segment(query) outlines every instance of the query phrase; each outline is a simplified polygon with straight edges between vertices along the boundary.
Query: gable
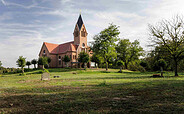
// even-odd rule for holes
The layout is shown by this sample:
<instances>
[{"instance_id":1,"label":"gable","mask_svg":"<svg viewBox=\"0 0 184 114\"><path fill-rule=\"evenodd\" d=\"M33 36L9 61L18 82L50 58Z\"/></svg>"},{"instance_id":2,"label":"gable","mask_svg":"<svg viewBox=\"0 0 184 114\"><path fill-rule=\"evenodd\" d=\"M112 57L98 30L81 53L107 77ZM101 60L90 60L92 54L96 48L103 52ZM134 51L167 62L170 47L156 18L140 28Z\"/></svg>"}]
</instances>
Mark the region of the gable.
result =
<instances>
[{"instance_id":1,"label":"gable","mask_svg":"<svg viewBox=\"0 0 184 114\"><path fill-rule=\"evenodd\" d=\"M40 51L39 56L42 56L43 54L44 49L45 51L45 52L49 54L49 52L45 44L44 42Z\"/></svg>"}]
</instances>

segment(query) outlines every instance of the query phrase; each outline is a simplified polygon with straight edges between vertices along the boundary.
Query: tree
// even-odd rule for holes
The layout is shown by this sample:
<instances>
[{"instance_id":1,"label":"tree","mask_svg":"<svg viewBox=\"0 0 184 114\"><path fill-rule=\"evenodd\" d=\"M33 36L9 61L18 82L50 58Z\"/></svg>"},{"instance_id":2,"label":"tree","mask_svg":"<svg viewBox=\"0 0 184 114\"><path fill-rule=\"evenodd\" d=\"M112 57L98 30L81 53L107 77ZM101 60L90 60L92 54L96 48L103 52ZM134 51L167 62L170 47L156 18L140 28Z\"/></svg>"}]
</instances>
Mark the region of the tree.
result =
<instances>
[{"instance_id":1,"label":"tree","mask_svg":"<svg viewBox=\"0 0 184 114\"><path fill-rule=\"evenodd\" d=\"M38 60L38 65L42 65L42 69L45 69L45 66L48 65L48 60L47 59L49 58L45 57L40 57Z\"/></svg>"},{"instance_id":2,"label":"tree","mask_svg":"<svg viewBox=\"0 0 184 114\"><path fill-rule=\"evenodd\" d=\"M104 59L104 60L106 64L106 70L108 70L108 60L111 58L116 58L115 43L118 39L120 33L117 26L112 24L110 24L108 28L106 28L98 34L94 36L94 42L92 42L92 46L91 48L93 51L95 53Z\"/></svg>"},{"instance_id":3,"label":"tree","mask_svg":"<svg viewBox=\"0 0 184 114\"><path fill-rule=\"evenodd\" d=\"M120 71L118 72L122 73L122 67L124 66L124 62L120 60L119 61L118 59L117 64L120 68Z\"/></svg>"},{"instance_id":4,"label":"tree","mask_svg":"<svg viewBox=\"0 0 184 114\"><path fill-rule=\"evenodd\" d=\"M22 73L23 75L24 73L24 68L26 64L26 58L22 57L24 56L19 56L19 58L16 62L19 68L20 67L21 67Z\"/></svg>"},{"instance_id":5,"label":"tree","mask_svg":"<svg viewBox=\"0 0 184 114\"><path fill-rule=\"evenodd\" d=\"M164 59L160 59L159 61L158 59L158 64L160 67L161 72L161 76L163 76L163 69L166 65L167 64L165 60Z\"/></svg>"},{"instance_id":6,"label":"tree","mask_svg":"<svg viewBox=\"0 0 184 114\"><path fill-rule=\"evenodd\" d=\"M49 56L47 59L48 63L51 63L51 58Z\"/></svg>"},{"instance_id":7,"label":"tree","mask_svg":"<svg viewBox=\"0 0 184 114\"><path fill-rule=\"evenodd\" d=\"M91 58L91 61L94 62L95 62L95 67L99 68L98 67L100 62L100 59L98 55L94 53L93 54ZM96 65L97 62L97 67Z\"/></svg>"},{"instance_id":8,"label":"tree","mask_svg":"<svg viewBox=\"0 0 184 114\"><path fill-rule=\"evenodd\" d=\"M84 68L86 69L86 66L88 65L86 65L89 61L89 55L85 52L83 51L79 53L78 61L84 64Z\"/></svg>"},{"instance_id":9,"label":"tree","mask_svg":"<svg viewBox=\"0 0 184 114\"><path fill-rule=\"evenodd\" d=\"M34 59L30 62L34 65L34 69L36 69L36 64L39 62L35 59Z\"/></svg>"},{"instance_id":10,"label":"tree","mask_svg":"<svg viewBox=\"0 0 184 114\"><path fill-rule=\"evenodd\" d=\"M148 63L144 60L143 59L140 63L141 66L145 68L146 67L148 66Z\"/></svg>"},{"instance_id":11,"label":"tree","mask_svg":"<svg viewBox=\"0 0 184 114\"><path fill-rule=\"evenodd\" d=\"M0 67L2 67L2 62L0 60Z\"/></svg>"},{"instance_id":12,"label":"tree","mask_svg":"<svg viewBox=\"0 0 184 114\"><path fill-rule=\"evenodd\" d=\"M29 61L27 61L26 64L28 67L29 70L29 66L31 65L31 62Z\"/></svg>"},{"instance_id":13,"label":"tree","mask_svg":"<svg viewBox=\"0 0 184 114\"><path fill-rule=\"evenodd\" d=\"M140 45L139 47L139 42L140 41L136 40L135 41L131 43L128 39L121 39L118 43L116 47L116 50L118 54L118 59L123 61L125 64L125 69L129 68L128 67L128 64L132 61L140 59L138 58L143 55L143 49Z\"/></svg>"},{"instance_id":14,"label":"tree","mask_svg":"<svg viewBox=\"0 0 184 114\"><path fill-rule=\"evenodd\" d=\"M65 55L63 59L63 60L65 63L68 68L68 62L70 62L70 57L69 59L68 55Z\"/></svg>"},{"instance_id":15,"label":"tree","mask_svg":"<svg viewBox=\"0 0 184 114\"><path fill-rule=\"evenodd\" d=\"M49 57L47 57L48 65L49 68L49 64L51 63L51 58Z\"/></svg>"},{"instance_id":16,"label":"tree","mask_svg":"<svg viewBox=\"0 0 184 114\"><path fill-rule=\"evenodd\" d=\"M184 43L184 25L183 18L177 15L170 20L164 20L160 22L156 25L150 25L149 23L150 36L151 36L150 38L153 43L153 45L159 46L161 45L165 47L166 51L168 51L169 55L168 55L174 62L175 70L174 68L175 74L175 76L178 76L178 63L183 59L184 55L184 49L183 51Z\"/></svg>"}]
</instances>

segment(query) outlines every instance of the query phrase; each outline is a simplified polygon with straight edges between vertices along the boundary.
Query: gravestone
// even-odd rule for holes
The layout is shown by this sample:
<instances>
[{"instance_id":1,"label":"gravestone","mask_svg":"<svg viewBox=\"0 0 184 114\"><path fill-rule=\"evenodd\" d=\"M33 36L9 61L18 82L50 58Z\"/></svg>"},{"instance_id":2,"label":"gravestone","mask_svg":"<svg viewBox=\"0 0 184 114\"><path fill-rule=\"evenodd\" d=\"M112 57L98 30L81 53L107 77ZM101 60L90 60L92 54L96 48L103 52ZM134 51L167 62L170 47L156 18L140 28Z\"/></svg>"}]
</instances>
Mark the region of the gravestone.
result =
<instances>
[{"instance_id":1,"label":"gravestone","mask_svg":"<svg viewBox=\"0 0 184 114\"><path fill-rule=\"evenodd\" d=\"M41 79L42 80L50 80L50 74L46 72L42 74Z\"/></svg>"}]
</instances>

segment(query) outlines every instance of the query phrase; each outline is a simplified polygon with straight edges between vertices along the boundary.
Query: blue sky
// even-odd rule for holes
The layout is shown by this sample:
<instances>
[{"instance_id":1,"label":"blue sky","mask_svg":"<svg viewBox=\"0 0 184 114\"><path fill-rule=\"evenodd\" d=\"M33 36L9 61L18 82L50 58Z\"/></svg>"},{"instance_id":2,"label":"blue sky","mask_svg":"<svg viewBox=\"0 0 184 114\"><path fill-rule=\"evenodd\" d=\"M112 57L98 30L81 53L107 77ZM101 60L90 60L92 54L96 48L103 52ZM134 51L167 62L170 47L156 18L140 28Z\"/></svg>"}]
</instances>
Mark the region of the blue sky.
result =
<instances>
[{"instance_id":1,"label":"blue sky","mask_svg":"<svg viewBox=\"0 0 184 114\"><path fill-rule=\"evenodd\" d=\"M39 52L43 42L58 43L62 43L73 40L73 31L81 9L84 23L87 29L88 33L88 42L92 41L94 35L98 33L102 30L107 27L109 23L113 23L120 26L120 38L127 38L133 41L137 39L140 41L142 48L143 46L145 50L149 50L146 46L149 42L148 23L153 24L163 19L168 19L177 14L183 15L184 11L184 6L183 8L184 0L0 0L0 61L2 61L4 67L16 67L16 61L21 55L27 58L27 60L31 60L38 57Z\"/></svg>"}]
</instances>

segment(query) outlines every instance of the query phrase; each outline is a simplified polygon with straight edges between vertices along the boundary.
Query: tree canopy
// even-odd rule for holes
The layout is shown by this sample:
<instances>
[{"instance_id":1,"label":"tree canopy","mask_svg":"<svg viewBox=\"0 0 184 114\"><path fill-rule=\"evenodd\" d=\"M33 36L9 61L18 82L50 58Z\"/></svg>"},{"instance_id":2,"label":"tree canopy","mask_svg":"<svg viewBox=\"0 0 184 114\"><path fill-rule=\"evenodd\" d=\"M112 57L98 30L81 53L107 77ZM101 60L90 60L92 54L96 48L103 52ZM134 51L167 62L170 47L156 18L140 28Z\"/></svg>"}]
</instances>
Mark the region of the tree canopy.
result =
<instances>
[{"instance_id":1,"label":"tree canopy","mask_svg":"<svg viewBox=\"0 0 184 114\"><path fill-rule=\"evenodd\" d=\"M85 64L84 66L86 69L86 63L90 62L89 61L89 55L85 52L83 51L79 53L78 61Z\"/></svg>"},{"instance_id":2,"label":"tree canopy","mask_svg":"<svg viewBox=\"0 0 184 114\"><path fill-rule=\"evenodd\" d=\"M92 46L91 48L93 51L95 53L103 58L106 64L106 70L108 70L108 60L111 58L116 58L115 42L118 40L119 36L120 33L118 29L118 28L120 28L115 25L111 24L107 27L109 28L106 28L98 34L94 36L94 42L92 42Z\"/></svg>"},{"instance_id":3,"label":"tree canopy","mask_svg":"<svg viewBox=\"0 0 184 114\"><path fill-rule=\"evenodd\" d=\"M139 42L140 41L136 40L135 41L131 43L129 40L130 39L121 39L118 43L116 47L116 52L117 50L118 55L117 55L119 60L121 60L125 63L125 67L127 70L128 66L128 65L131 61L138 60L141 55L143 55L143 49L140 45L139 47Z\"/></svg>"},{"instance_id":4,"label":"tree canopy","mask_svg":"<svg viewBox=\"0 0 184 114\"><path fill-rule=\"evenodd\" d=\"M31 65L31 62L29 61L27 61L26 64L28 67L29 70L29 66Z\"/></svg>"},{"instance_id":5,"label":"tree canopy","mask_svg":"<svg viewBox=\"0 0 184 114\"><path fill-rule=\"evenodd\" d=\"M48 65L48 57L40 57L38 60L38 65L42 65L43 69L45 69L45 66Z\"/></svg>"},{"instance_id":6,"label":"tree canopy","mask_svg":"<svg viewBox=\"0 0 184 114\"><path fill-rule=\"evenodd\" d=\"M64 63L65 62L68 68L68 62L70 62L70 57L69 59L68 55L65 55L63 59Z\"/></svg>"},{"instance_id":7,"label":"tree canopy","mask_svg":"<svg viewBox=\"0 0 184 114\"><path fill-rule=\"evenodd\" d=\"M36 68L36 64L39 62L35 59L34 58L31 62L34 66L34 68Z\"/></svg>"},{"instance_id":8,"label":"tree canopy","mask_svg":"<svg viewBox=\"0 0 184 114\"><path fill-rule=\"evenodd\" d=\"M24 73L24 68L26 64L26 58L22 57L24 56L19 56L19 58L16 62L19 68L20 66L22 70L22 73Z\"/></svg>"},{"instance_id":9,"label":"tree canopy","mask_svg":"<svg viewBox=\"0 0 184 114\"><path fill-rule=\"evenodd\" d=\"M177 15L178 16L174 16L171 20L164 20L160 22L156 25L153 25L149 24L150 36L151 36L150 40L154 43L151 45L160 45L164 46L166 50L169 54L169 57L174 61L175 71L175 76L178 76L178 62L182 60L184 57L184 49L183 51L184 43L184 24L183 19L182 17Z\"/></svg>"}]
</instances>

